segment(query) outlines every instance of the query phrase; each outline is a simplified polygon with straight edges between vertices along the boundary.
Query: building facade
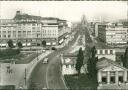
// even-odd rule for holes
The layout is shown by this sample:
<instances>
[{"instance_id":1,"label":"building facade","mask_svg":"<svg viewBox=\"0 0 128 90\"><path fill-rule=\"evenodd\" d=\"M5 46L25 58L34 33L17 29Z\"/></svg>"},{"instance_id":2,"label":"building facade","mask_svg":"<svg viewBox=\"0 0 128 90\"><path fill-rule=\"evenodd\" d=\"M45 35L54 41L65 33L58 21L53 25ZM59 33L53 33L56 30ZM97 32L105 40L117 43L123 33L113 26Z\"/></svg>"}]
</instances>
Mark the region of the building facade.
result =
<instances>
[{"instance_id":1,"label":"building facade","mask_svg":"<svg viewBox=\"0 0 128 90\"><path fill-rule=\"evenodd\" d=\"M116 61L116 56L115 49L109 49L111 48L103 49L104 48L100 49L102 48L97 48L96 51L96 56L98 56L98 60L99 59L103 57L105 57L114 61Z\"/></svg>"},{"instance_id":2,"label":"building facade","mask_svg":"<svg viewBox=\"0 0 128 90\"><path fill-rule=\"evenodd\" d=\"M98 37L102 42L106 42L106 24L102 23L104 24L99 24L98 27Z\"/></svg>"},{"instance_id":3,"label":"building facade","mask_svg":"<svg viewBox=\"0 0 128 90\"><path fill-rule=\"evenodd\" d=\"M95 37L98 37L98 25L100 24L96 23L94 25L94 31Z\"/></svg>"},{"instance_id":4,"label":"building facade","mask_svg":"<svg viewBox=\"0 0 128 90\"><path fill-rule=\"evenodd\" d=\"M58 18L50 17L43 17L30 15L21 13L20 11L17 11L15 17L13 19L7 20L4 19L0 21L0 42L2 45L6 43L9 39L12 39L14 43L14 44L19 41L22 42L23 46L38 45L39 47L42 43L42 41L46 41L46 45L58 45L60 40L65 39L65 38L68 33L69 28L66 20L62 20ZM60 45L62 43L61 41Z\"/></svg>"},{"instance_id":5,"label":"building facade","mask_svg":"<svg viewBox=\"0 0 128 90\"><path fill-rule=\"evenodd\" d=\"M62 75L70 75L77 74L77 72L75 68L76 60L77 56L76 58L76 55L68 54L66 55L61 55L61 63L62 67L61 65L62 69Z\"/></svg>"},{"instance_id":6,"label":"building facade","mask_svg":"<svg viewBox=\"0 0 128 90\"><path fill-rule=\"evenodd\" d=\"M113 89L114 85L115 86L117 90L118 87L122 88L119 86L124 86L122 87L126 89L126 85L128 81L128 69L127 69L115 62L110 59L108 59L104 57L100 59L97 63L97 68L98 70L97 77L99 85L99 87L97 88L102 89Z\"/></svg>"},{"instance_id":7,"label":"building facade","mask_svg":"<svg viewBox=\"0 0 128 90\"><path fill-rule=\"evenodd\" d=\"M76 70L75 65L76 67L76 63L77 55L76 55L72 53L67 53L69 54L65 54L61 55L61 65L62 75L73 75L78 73ZM84 73L88 70L86 70L87 66L85 63L81 68L80 72L83 73Z\"/></svg>"},{"instance_id":8,"label":"building facade","mask_svg":"<svg viewBox=\"0 0 128 90\"><path fill-rule=\"evenodd\" d=\"M113 25L114 24L108 24L106 28L106 42L109 44L123 44L127 43L128 39L128 27L123 27L123 24L119 23L116 25L117 24Z\"/></svg>"},{"instance_id":9,"label":"building facade","mask_svg":"<svg viewBox=\"0 0 128 90\"><path fill-rule=\"evenodd\" d=\"M17 34L16 29L17 25L16 24L14 21L15 20L8 19L4 20L6 19L2 19L1 21L0 19L0 46L2 47L6 47L7 45L7 40L10 39L16 39L17 37L17 35L16 32Z\"/></svg>"},{"instance_id":10,"label":"building facade","mask_svg":"<svg viewBox=\"0 0 128 90\"><path fill-rule=\"evenodd\" d=\"M114 45L121 44L126 44L128 41L128 26L125 26L121 23L106 23L104 24L96 24L95 27L95 35L99 37L98 38L102 41L107 43L108 44L116 44Z\"/></svg>"}]
</instances>

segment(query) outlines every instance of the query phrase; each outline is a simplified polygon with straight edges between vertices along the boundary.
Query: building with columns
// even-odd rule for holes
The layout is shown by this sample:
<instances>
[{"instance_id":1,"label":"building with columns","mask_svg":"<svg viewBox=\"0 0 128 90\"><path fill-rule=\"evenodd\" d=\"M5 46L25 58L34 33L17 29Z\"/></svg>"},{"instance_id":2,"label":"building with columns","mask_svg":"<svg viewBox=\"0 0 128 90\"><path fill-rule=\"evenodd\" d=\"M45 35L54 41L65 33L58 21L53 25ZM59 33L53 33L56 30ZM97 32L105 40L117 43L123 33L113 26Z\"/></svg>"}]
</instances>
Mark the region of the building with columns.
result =
<instances>
[{"instance_id":1,"label":"building with columns","mask_svg":"<svg viewBox=\"0 0 128 90\"><path fill-rule=\"evenodd\" d=\"M114 61L116 61L116 56L115 49L111 48L96 48L96 56L98 56L98 60L99 59L103 57L105 57Z\"/></svg>"},{"instance_id":2,"label":"building with columns","mask_svg":"<svg viewBox=\"0 0 128 90\"><path fill-rule=\"evenodd\" d=\"M115 86L127 84L128 78L128 69L125 68L116 62L110 59L103 57L99 59L97 63L97 69L98 71L97 75L97 79L99 84L99 88L102 89L106 86L106 87L110 85L114 85L112 86L116 85Z\"/></svg>"}]
</instances>

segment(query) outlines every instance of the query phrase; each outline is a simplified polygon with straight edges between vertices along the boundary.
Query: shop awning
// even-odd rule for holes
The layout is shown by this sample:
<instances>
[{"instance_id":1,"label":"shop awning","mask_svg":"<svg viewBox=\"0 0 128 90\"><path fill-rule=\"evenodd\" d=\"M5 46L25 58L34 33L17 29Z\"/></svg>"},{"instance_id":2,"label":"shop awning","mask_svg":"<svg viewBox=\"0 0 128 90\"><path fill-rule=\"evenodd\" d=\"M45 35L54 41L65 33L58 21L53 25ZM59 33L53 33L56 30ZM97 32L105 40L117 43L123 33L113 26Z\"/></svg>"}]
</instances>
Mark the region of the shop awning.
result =
<instances>
[{"instance_id":1,"label":"shop awning","mask_svg":"<svg viewBox=\"0 0 128 90\"><path fill-rule=\"evenodd\" d=\"M53 42L52 45L56 45L56 42Z\"/></svg>"},{"instance_id":2,"label":"shop awning","mask_svg":"<svg viewBox=\"0 0 128 90\"><path fill-rule=\"evenodd\" d=\"M0 46L6 46L8 44L0 44Z\"/></svg>"},{"instance_id":3,"label":"shop awning","mask_svg":"<svg viewBox=\"0 0 128 90\"><path fill-rule=\"evenodd\" d=\"M49 42L47 42L46 45L51 45L51 43Z\"/></svg>"},{"instance_id":4,"label":"shop awning","mask_svg":"<svg viewBox=\"0 0 128 90\"><path fill-rule=\"evenodd\" d=\"M21 44L24 46L26 46L26 43Z\"/></svg>"},{"instance_id":5,"label":"shop awning","mask_svg":"<svg viewBox=\"0 0 128 90\"><path fill-rule=\"evenodd\" d=\"M32 43L27 43L27 46L30 46L31 44Z\"/></svg>"}]
</instances>

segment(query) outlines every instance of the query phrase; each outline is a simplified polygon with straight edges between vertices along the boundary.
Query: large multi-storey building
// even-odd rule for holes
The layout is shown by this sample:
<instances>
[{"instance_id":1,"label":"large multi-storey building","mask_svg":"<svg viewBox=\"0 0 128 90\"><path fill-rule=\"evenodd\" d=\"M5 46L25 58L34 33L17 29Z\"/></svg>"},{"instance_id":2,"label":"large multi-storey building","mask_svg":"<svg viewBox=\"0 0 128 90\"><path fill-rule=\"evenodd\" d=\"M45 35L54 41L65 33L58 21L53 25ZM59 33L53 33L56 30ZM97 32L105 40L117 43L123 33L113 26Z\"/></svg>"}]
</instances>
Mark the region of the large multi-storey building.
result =
<instances>
[{"instance_id":1,"label":"large multi-storey building","mask_svg":"<svg viewBox=\"0 0 128 90\"><path fill-rule=\"evenodd\" d=\"M120 44L127 43L128 39L128 27L123 27L123 24L119 24L115 25L111 24L108 24L106 28L106 42L109 44L118 44L122 43Z\"/></svg>"},{"instance_id":2,"label":"large multi-storey building","mask_svg":"<svg viewBox=\"0 0 128 90\"><path fill-rule=\"evenodd\" d=\"M21 41L23 45L24 46L37 45L41 45L42 43L42 41L46 41L46 45L56 45L61 44L64 40L66 36L68 33L69 28L66 20L62 20L58 18L48 17L32 16L34 15L22 14L19 10L18 12L17 10L16 15L13 19L7 20L4 19L0 21L0 42L2 47L2 45L4 46L6 42L10 39L12 39L14 43L14 45L19 41Z\"/></svg>"},{"instance_id":3,"label":"large multi-storey building","mask_svg":"<svg viewBox=\"0 0 128 90\"><path fill-rule=\"evenodd\" d=\"M99 24L98 27L98 37L101 41L106 42L106 26L103 22L102 24Z\"/></svg>"},{"instance_id":4,"label":"large multi-storey building","mask_svg":"<svg viewBox=\"0 0 128 90\"><path fill-rule=\"evenodd\" d=\"M124 44L128 42L128 27L123 25L124 24L118 23L106 23L108 24L104 23L106 24L97 24L96 27L96 31L95 29L96 33L96 34L100 40L105 42L109 44Z\"/></svg>"}]
</instances>

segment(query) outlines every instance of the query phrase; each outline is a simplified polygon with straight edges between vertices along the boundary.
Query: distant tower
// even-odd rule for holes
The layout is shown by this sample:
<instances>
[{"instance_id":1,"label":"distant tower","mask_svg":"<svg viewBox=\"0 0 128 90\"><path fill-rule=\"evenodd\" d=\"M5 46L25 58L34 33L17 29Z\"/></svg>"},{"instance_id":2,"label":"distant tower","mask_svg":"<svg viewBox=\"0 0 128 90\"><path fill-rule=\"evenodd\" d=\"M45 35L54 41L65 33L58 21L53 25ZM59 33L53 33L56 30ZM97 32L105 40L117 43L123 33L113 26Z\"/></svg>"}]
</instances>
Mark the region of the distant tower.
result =
<instances>
[{"instance_id":1,"label":"distant tower","mask_svg":"<svg viewBox=\"0 0 128 90\"><path fill-rule=\"evenodd\" d=\"M83 26L87 26L87 20L85 15L82 15L81 22L82 27Z\"/></svg>"},{"instance_id":2,"label":"distant tower","mask_svg":"<svg viewBox=\"0 0 128 90\"><path fill-rule=\"evenodd\" d=\"M1 18L2 13L1 15L2 12L1 11L1 6L2 8L1 3L0 1L0 20Z\"/></svg>"},{"instance_id":3,"label":"distant tower","mask_svg":"<svg viewBox=\"0 0 128 90\"><path fill-rule=\"evenodd\" d=\"M128 0L127 2L127 22L128 20Z\"/></svg>"},{"instance_id":4,"label":"distant tower","mask_svg":"<svg viewBox=\"0 0 128 90\"><path fill-rule=\"evenodd\" d=\"M16 11L16 15L20 15L21 13L21 11Z\"/></svg>"}]
</instances>

